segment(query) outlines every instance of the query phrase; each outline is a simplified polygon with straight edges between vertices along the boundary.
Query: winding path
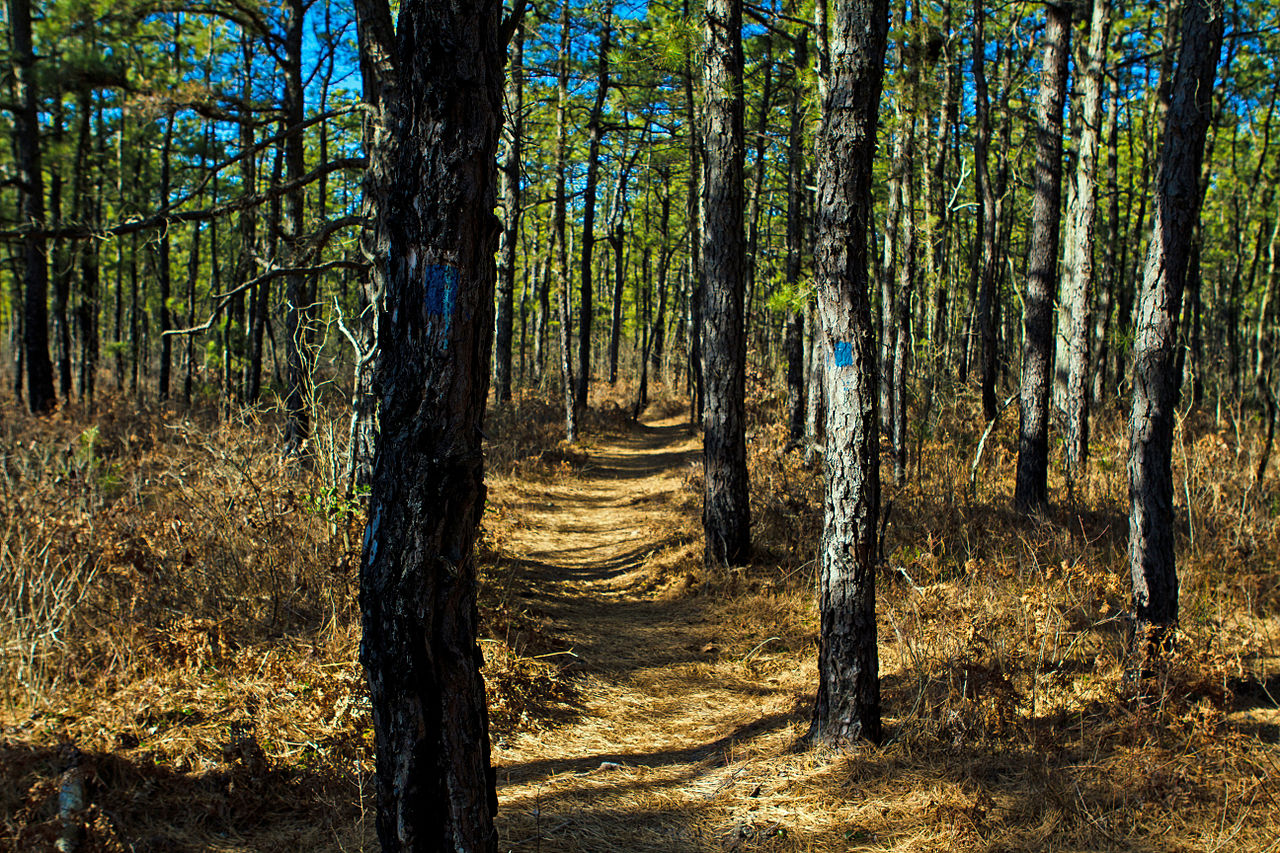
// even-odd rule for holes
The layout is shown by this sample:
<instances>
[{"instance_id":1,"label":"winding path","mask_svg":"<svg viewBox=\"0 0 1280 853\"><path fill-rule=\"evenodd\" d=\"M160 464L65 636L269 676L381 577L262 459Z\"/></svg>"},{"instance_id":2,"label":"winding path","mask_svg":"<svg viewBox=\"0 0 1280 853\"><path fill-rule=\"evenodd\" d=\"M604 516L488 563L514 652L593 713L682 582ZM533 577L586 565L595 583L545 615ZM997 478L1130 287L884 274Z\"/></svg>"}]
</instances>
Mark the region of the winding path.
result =
<instances>
[{"instance_id":1,"label":"winding path","mask_svg":"<svg viewBox=\"0 0 1280 853\"><path fill-rule=\"evenodd\" d=\"M724 613L712 613L706 597L674 593L654 564L700 558L701 543L692 541L687 515L700 507L686 484L701 454L697 435L678 419L636 427L629 435L604 440L576 475L544 484L511 481L503 500L517 515L504 555L517 563L523 602L569 644L580 676L582 708L570 721L495 744L502 850L542 851L669 850L723 849L734 820L717 800L731 785L748 783L747 766L734 754L742 742L794 723L795 693L738 659L726 660L718 633Z\"/></svg>"}]
</instances>

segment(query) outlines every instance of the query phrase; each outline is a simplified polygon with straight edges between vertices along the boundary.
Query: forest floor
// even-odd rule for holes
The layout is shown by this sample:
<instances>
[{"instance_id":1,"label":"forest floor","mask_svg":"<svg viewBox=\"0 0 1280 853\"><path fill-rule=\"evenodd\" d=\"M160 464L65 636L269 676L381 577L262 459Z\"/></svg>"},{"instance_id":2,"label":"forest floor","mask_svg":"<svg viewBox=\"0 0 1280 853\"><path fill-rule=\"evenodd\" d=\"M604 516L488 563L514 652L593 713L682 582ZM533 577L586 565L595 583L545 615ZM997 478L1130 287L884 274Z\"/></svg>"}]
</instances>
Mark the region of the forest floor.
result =
<instances>
[{"instance_id":1,"label":"forest floor","mask_svg":"<svg viewBox=\"0 0 1280 853\"><path fill-rule=\"evenodd\" d=\"M886 469L884 555L877 599L886 743L831 751L804 747L815 682L814 556L821 522L821 470L800 452L786 453L778 399L754 397L749 413L754 559L745 566L709 571L702 566L700 436L664 397L636 424L623 416L624 388L590 412L577 446L559 442L558 405L531 396L492 410L486 422L489 494L479 551L482 626L502 851L1280 851L1280 491L1255 473L1262 443L1256 420L1204 415L1180 422L1176 462L1182 614L1179 653L1162 674L1154 702L1125 696L1124 437L1116 418L1098 423L1084 499L1031 522L1007 511L1016 456L1015 418L995 428L978 465L971 466L982 427L967 396L941 406L915 431L912 478L895 488ZM126 403L0 423L0 851L37 853L72 835L93 851L373 851L370 715L359 666L356 585L363 506L334 485L341 414L319 424L313 465L281 461L268 415L142 409ZM85 807L67 810L64 793L83 783Z\"/></svg>"}]
</instances>

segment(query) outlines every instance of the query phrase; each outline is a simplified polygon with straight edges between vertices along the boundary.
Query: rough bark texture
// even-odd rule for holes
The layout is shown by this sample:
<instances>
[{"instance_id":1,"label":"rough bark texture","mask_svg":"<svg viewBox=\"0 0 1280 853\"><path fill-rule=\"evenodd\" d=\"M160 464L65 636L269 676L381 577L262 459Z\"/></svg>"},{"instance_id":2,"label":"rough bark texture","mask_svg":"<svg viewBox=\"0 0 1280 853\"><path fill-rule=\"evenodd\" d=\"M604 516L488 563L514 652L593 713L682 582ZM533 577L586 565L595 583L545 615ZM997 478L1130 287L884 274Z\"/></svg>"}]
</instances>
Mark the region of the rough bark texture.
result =
<instances>
[{"instance_id":1,"label":"rough bark texture","mask_svg":"<svg viewBox=\"0 0 1280 853\"><path fill-rule=\"evenodd\" d=\"M11 57L15 100L13 141L18 174L19 204L22 218L33 230L22 238L24 357L27 375L27 401L31 412L41 413L52 410L56 403L53 381L53 368L49 351L47 298L48 284L47 242L37 230L45 225L44 195L37 107L39 97L34 78L35 59L32 42L30 0L9 0L8 6L11 35Z\"/></svg>"},{"instance_id":2,"label":"rough bark texture","mask_svg":"<svg viewBox=\"0 0 1280 853\"><path fill-rule=\"evenodd\" d=\"M595 97L588 122L589 138L587 165L584 192L583 229L581 260L579 314L578 368L576 405L584 410L588 404L591 363L591 337L593 322L593 253L595 241L596 198L600 165L600 148L603 136L603 110L609 86L609 55L612 29L611 6L606 5L603 26L598 47L598 54Z\"/></svg>"},{"instance_id":3,"label":"rough bark texture","mask_svg":"<svg viewBox=\"0 0 1280 853\"><path fill-rule=\"evenodd\" d=\"M369 266L367 276L361 281L360 316L354 333L357 353L353 380L353 407L349 438L350 482L355 487L371 486L378 431L378 404L373 382L379 357L377 316L386 291L387 265L382 261L389 251L389 236L384 222L376 213L386 205L392 181L390 110L398 92L395 56L395 29L388 5L382 0L355 0L364 103L368 106L362 130L368 161L362 183L362 209L369 221L361 233L361 251Z\"/></svg>"},{"instance_id":4,"label":"rough bark texture","mask_svg":"<svg viewBox=\"0 0 1280 853\"><path fill-rule=\"evenodd\" d=\"M624 323L623 300L626 277L626 249L627 245L625 227L628 210L627 191L631 169L644 146L648 135L642 133L640 145L628 157L624 148L620 155L623 162L620 167L610 215L607 239L613 253L613 268L610 330L608 356L609 360L609 383L612 387L617 382L619 353ZM636 331L643 325L639 320L638 311L639 299L636 298L637 316ZM623 123L628 121L624 112Z\"/></svg>"},{"instance_id":5,"label":"rough bark texture","mask_svg":"<svg viewBox=\"0 0 1280 853\"><path fill-rule=\"evenodd\" d=\"M559 335L560 364L565 410L566 439L571 443L576 441L577 420L571 352L572 306L570 289L569 253L567 249L567 150L568 69L571 59L570 0L563 0L561 11L561 29L557 92L557 112L555 138L555 162L556 174L554 212L554 235L560 328Z\"/></svg>"},{"instance_id":6,"label":"rough bark texture","mask_svg":"<svg viewBox=\"0 0 1280 853\"><path fill-rule=\"evenodd\" d=\"M953 57L953 43L959 42L952 30L952 0L944 0L940 30L944 40L941 59L943 77L939 83L940 97L937 127L931 159L923 173L926 185L923 195L926 207L922 231L926 262L925 279L933 289L931 301L932 311L929 327L932 373L930 381L930 400L934 383L942 376L950 346L947 318L948 314L950 278L948 247L950 216L946 168L951 154L950 129L956 121L958 68Z\"/></svg>"},{"instance_id":7,"label":"rough bark texture","mask_svg":"<svg viewBox=\"0 0 1280 853\"><path fill-rule=\"evenodd\" d=\"M788 137L787 217L786 234L786 280L792 303L786 314L784 336L788 409L788 433L790 446L799 446L805 434L804 316L797 305L801 287L802 256L805 225L803 173L804 169L803 106L804 86L799 71L808 65L807 31L801 30L794 38L794 72L790 87L790 117Z\"/></svg>"},{"instance_id":8,"label":"rough bark texture","mask_svg":"<svg viewBox=\"0 0 1280 853\"><path fill-rule=\"evenodd\" d=\"M1097 168L1101 130L1104 75L1110 18L1110 0L1093 0L1085 67L1080 85L1082 90L1081 125L1066 229L1061 302L1063 306L1056 373L1064 386L1065 436L1065 470L1068 495L1074 495L1076 483L1084 471L1088 446L1089 390L1089 343L1091 332L1094 280L1094 239L1097 204Z\"/></svg>"},{"instance_id":9,"label":"rough bark texture","mask_svg":"<svg viewBox=\"0 0 1280 853\"><path fill-rule=\"evenodd\" d=\"M895 484L902 487L906 481L907 459L907 374L909 357L912 350L911 337L911 314L917 267L917 247L913 211L912 157L910 152L913 147L913 120L909 115L904 117L908 125L898 131L905 135L907 152L902 159L902 170L898 180L899 201L897 241L901 255L897 263L897 277L894 309L891 402L893 413L890 420Z\"/></svg>"},{"instance_id":10,"label":"rough bark texture","mask_svg":"<svg viewBox=\"0 0 1280 853\"><path fill-rule=\"evenodd\" d=\"M285 179L292 188L286 193L282 232L285 262L297 267L304 266L305 188L301 181L306 170L303 133L301 127L304 121L303 34L306 7L303 0L287 0L288 22L285 39L284 74L284 115L288 134L284 141ZM303 453L311 433L310 410L314 396L312 384L311 321L313 310L304 275L294 273L285 276L286 296L285 336L286 366L286 425L283 448L288 453Z\"/></svg>"},{"instance_id":11,"label":"rough bark texture","mask_svg":"<svg viewBox=\"0 0 1280 853\"><path fill-rule=\"evenodd\" d=\"M708 0L705 19L704 98L703 133L705 156L702 205L703 266L705 278L702 339L702 369L705 383L704 430L705 494L703 523L706 537L705 560L710 565L738 564L749 555L749 512L745 441L745 338L743 324L745 269L743 209L744 134L742 80L743 58L741 40L742 0Z\"/></svg>"},{"instance_id":12,"label":"rough bark texture","mask_svg":"<svg viewBox=\"0 0 1280 853\"><path fill-rule=\"evenodd\" d=\"M360 597L364 630L361 655L369 680L377 751L378 833L384 851L496 851L495 798L476 623L474 541L485 498L480 429L488 386L493 325L494 257L499 227L495 207L495 159L501 112L503 53L497 0L473 0L450 5L408 0L402 5L397 40L401 93L393 106L389 164L395 180L379 216L387 239L385 303L379 311L381 428L362 562Z\"/></svg>"},{"instance_id":13,"label":"rough bark texture","mask_svg":"<svg viewBox=\"0 0 1280 853\"><path fill-rule=\"evenodd\" d=\"M1021 513L1038 513L1047 509L1048 439L1048 415L1053 354L1053 308L1059 240L1062 158L1063 111L1066 91L1070 30L1070 12L1052 3L1046 5L1046 22L1040 90L1037 105L1038 123L1032 231L1024 314L1024 337L1020 399L1021 421L1014 503Z\"/></svg>"},{"instance_id":14,"label":"rough bark texture","mask_svg":"<svg viewBox=\"0 0 1280 853\"><path fill-rule=\"evenodd\" d=\"M504 227L499 251L497 293L497 314L495 336L495 396L499 402L511 400L512 368L512 347L517 245L520 231L521 203L520 181L523 126L523 27L516 26L510 56L505 102L507 144L501 175Z\"/></svg>"},{"instance_id":15,"label":"rough bark texture","mask_svg":"<svg viewBox=\"0 0 1280 853\"><path fill-rule=\"evenodd\" d=\"M659 288L657 314L654 320L651 337L650 354L653 371L657 374L662 370L665 340L669 268L673 251L669 246L671 195L670 173L664 169L660 173L662 192L660 226L659 272L658 276Z\"/></svg>"},{"instance_id":16,"label":"rough bark texture","mask_svg":"<svg viewBox=\"0 0 1280 853\"><path fill-rule=\"evenodd\" d=\"M876 352L868 278L868 229L873 210L871 181L882 73L888 30L887 0L836 0L830 38L830 77L823 100L823 125L817 151L816 282L822 344L814 356L825 361L826 417L824 524L820 555L820 597L819 684L810 735L815 741L837 743L863 739L879 741L881 731L875 611L875 576L879 506Z\"/></svg>"},{"instance_id":17,"label":"rough bark texture","mask_svg":"<svg viewBox=\"0 0 1280 853\"><path fill-rule=\"evenodd\" d=\"M1123 231L1120 215L1118 176L1118 137L1119 87L1113 87L1110 107L1106 118L1107 164L1106 176L1108 205L1107 230L1102 274L1099 278L1096 307L1094 313L1094 328L1090 408L1102 405L1108 386L1107 382L1109 362L1110 330L1117 280L1121 274L1120 251L1121 235Z\"/></svg>"},{"instance_id":18,"label":"rough bark texture","mask_svg":"<svg viewBox=\"0 0 1280 853\"><path fill-rule=\"evenodd\" d=\"M996 280L997 276L996 237L996 194L993 189L988 164L988 152L991 134L988 86L985 68L985 12L982 0L973 0L973 67L975 98L975 123L974 150L976 191L980 202L979 232L981 251L978 265L977 300L972 326L976 326L977 343L967 342L969 350L978 354L978 369L984 417L988 421L995 417L997 410L995 384L997 363L996 342Z\"/></svg>"},{"instance_id":19,"label":"rough bark texture","mask_svg":"<svg viewBox=\"0 0 1280 853\"><path fill-rule=\"evenodd\" d=\"M1176 570L1171 461L1172 438L1179 383L1175 370L1178 315L1191 247L1191 236L1199 216L1199 175L1224 24L1222 0L1191 0L1182 11L1182 42L1158 165L1151 237L1141 288L1135 330L1131 432L1128 468L1130 488L1129 561L1135 597L1135 648L1139 665L1145 670L1170 639L1178 617L1178 582Z\"/></svg>"}]
</instances>

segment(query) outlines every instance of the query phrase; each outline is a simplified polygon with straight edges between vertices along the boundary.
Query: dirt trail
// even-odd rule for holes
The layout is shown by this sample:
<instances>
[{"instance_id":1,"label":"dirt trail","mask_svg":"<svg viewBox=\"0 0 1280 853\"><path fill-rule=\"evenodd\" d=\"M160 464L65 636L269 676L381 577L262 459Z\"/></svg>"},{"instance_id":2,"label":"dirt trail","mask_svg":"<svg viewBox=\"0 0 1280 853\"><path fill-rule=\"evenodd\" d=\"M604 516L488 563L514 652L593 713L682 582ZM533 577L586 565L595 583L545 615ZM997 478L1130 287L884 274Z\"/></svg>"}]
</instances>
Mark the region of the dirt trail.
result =
<instances>
[{"instance_id":1,"label":"dirt trail","mask_svg":"<svg viewBox=\"0 0 1280 853\"><path fill-rule=\"evenodd\" d=\"M719 622L703 597L667 594L654 586L645 559L668 548L694 546L672 534L680 529L670 499L700 455L698 438L685 424L672 420L645 426L593 449L580 475L548 484L513 483L504 498L516 507L517 523L504 550L521 565L524 602L572 646L583 684L581 712L565 723L495 745L503 850L676 850L723 849L723 812L716 798L744 774L732 755L739 742L793 723L794 692L735 660L726 662L718 635Z\"/></svg>"}]
</instances>

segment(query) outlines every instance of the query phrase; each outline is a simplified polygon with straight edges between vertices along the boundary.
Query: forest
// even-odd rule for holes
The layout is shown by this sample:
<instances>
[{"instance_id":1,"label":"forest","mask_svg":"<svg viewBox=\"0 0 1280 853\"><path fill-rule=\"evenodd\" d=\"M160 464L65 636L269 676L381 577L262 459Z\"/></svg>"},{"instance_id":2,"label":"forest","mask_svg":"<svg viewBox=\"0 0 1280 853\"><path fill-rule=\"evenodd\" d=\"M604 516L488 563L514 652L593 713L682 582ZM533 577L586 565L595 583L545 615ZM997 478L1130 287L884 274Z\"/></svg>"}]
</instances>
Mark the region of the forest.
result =
<instances>
[{"instance_id":1,"label":"forest","mask_svg":"<svg viewBox=\"0 0 1280 853\"><path fill-rule=\"evenodd\" d=\"M1280 451L1280 102L1280 10L1266 0L450 0L4 0L0 98L0 499L0 852L71 851L1264 851L1280 849Z\"/></svg>"}]
</instances>

